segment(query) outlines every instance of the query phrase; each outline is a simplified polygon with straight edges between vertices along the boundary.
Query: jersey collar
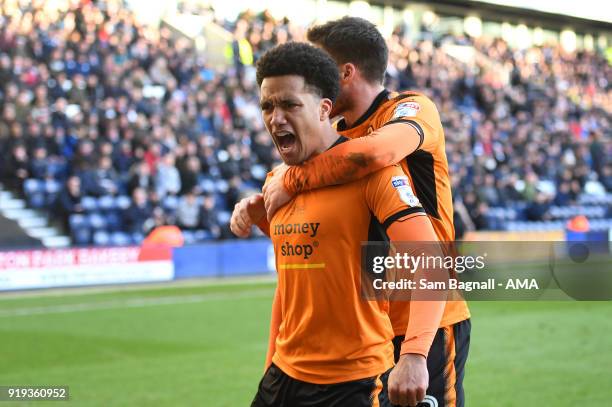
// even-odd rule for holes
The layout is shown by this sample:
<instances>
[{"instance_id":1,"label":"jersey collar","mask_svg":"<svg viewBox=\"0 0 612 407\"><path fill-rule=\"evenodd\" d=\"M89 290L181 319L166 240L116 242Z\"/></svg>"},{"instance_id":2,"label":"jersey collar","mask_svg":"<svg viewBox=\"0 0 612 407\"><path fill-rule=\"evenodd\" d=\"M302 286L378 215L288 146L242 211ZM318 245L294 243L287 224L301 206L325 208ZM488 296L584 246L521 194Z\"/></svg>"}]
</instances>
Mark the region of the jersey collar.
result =
<instances>
[{"instance_id":1,"label":"jersey collar","mask_svg":"<svg viewBox=\"0 0 612 407\"><path fill-rule=\"evenodd\" d=\"M371 115L375 113L379 106L387 100L390 93L387 89L383 89L376 97L372 103L366 111L351 127L352 128L357 127L368 119ZM338 122L337 129L339 131L343 131L348 129L348 128L344 119Z\"/></svg>"}]
</instances>

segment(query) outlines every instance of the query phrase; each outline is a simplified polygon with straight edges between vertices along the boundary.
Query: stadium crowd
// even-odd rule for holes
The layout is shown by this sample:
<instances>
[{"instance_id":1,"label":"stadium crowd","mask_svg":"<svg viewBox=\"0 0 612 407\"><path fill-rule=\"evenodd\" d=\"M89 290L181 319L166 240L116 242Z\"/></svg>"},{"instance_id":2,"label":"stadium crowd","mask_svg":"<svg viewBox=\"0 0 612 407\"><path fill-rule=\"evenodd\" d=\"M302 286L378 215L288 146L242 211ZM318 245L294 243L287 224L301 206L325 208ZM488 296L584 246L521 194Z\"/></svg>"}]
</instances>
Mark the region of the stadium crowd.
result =
<instances>
[{"instance_id":1,"label":"stadium crowd","mask_svg":"<svg viewBox=\"0 0 612 407\"><path fill-rule=\"evenodd\" d=\"M29 198L36 185L46 185L42 200L28 202L38 207L46 207L69 228L71 215L84 214L93 207L89 198L132 197L119 202L110 227L141 236L157 224L176 224L187 230L201 230L203 239L229 238L229 212L242 194L259 188L279 157L261 121L253 64L261 54L278 43L303 38L304 29L284 21L276 21L268 14L243 13L236 22L219 22L235 34L226 54L234 68L221 72L210 68L189 40L173 35L171 29L143 26L121 2L74 2L65 13L47 9L44 1L24 2L0 0L0 177L3 184ZM612 167L610 161L611 67L600 54L583 51L565 54L558 45L513 50L501 39L426 38L411 45L399 29L390 37L389 89L418 89L432 98L440 110L446 134L446 144L459 228L492 229L490 210L495 207L516 207L526 220L551 220L551 208L577 204L582 193L601 195L612 192ZM444 47L448 44L468 45L484 58L472 66L449 56ZM89 243L91 235L78 242Z\"/></svg>"}]
</instances>

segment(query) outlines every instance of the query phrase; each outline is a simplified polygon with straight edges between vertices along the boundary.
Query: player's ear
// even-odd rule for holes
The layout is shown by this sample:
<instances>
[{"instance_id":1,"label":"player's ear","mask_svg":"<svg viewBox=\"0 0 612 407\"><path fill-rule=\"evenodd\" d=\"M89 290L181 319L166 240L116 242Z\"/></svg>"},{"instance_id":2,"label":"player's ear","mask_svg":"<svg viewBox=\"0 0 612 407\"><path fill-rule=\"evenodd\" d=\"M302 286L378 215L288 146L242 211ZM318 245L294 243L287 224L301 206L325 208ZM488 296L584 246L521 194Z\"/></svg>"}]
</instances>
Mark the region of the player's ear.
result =
<instances>
[{"instance_id":1,"label":"player's ear","mask_svg":"<svg viewBox=\"0 0 612 407\"><path fill-rule=\"evenodd\" d=\"M356 66L352 63L346 63L341 65L340 70L340 78L341 82L347 82L353 79L355 75L356 71Z\"/></svg>"},{"instance_id":2,"label":"player's ear","mask_svg":"<svg viewBox=\"0 0 612 407\"><path fill-rule=\"evenodd\" d=\"M320 121L323 121L328 120L332 109L333 104L331 100L327 98L322 98L320 104Z\"/></svg>"}]
</instances>

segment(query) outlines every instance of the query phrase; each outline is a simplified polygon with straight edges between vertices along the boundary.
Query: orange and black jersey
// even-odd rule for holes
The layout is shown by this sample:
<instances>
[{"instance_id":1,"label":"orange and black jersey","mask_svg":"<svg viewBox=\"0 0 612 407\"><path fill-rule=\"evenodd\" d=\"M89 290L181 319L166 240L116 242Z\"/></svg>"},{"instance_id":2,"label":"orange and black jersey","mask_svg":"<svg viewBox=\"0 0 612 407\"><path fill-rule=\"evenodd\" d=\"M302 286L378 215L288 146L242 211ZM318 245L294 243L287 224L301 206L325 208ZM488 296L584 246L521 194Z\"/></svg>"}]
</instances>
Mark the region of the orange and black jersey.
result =
<instances>
[{"instance_id":1,"label":"orange and black jersey","mask_svg":"<svg viewBox=\"0 0 612 407\"><path fill-rule=\"evenodd\" d=\"M370 134L384 126L396 123L404 123L414 128L420 137L420 141L417 150L399 163L409 177L414 190L424 209L429 216L440 239L444 241L453 241L454 237L452 200L445 147L445 138L437 109L431 100L422 94L414 92L395 93L385 90L380 93L366 112L350 128L346 127L343 120L339 120L336 125L336 130L345 137L355 138Z\"/></svg>"},{"instance_id":2,"label":"orange and black jersey","mask_svg":"<svg viewBox=\"0 0 612 407\"><path fill-rule=\"evenodd\" d=\"M285 177L285 185L290 192L298 192L349 181L364 176L377 168L398 162L408 176L414 192L430 219L438 238L442 241L454 242L453 211L452 198L445 147L445 136L436 106L430 99L421 93L409 91L399 93L383 90L375 99L366 112L348 129L342 119L335 122L336 129L341 135L355 140L332 149L308 161L305 165L290 168ZM445 313L440 326L447 326L469 318L470 313L464 300L448 301ZM390 315L396 335L404 334L407 324L409 303L396 303L391 306ZM402 126L388 126L398 123L411 127L418 135L417 150L406 156L399 155L398 143L408 142ZM383 134L385 128L396 129L392 139Z\"/></svg>"},{"instance_id":3,"label":"orange and black jersey","mask_svg":"<svg viewBox=\"0 0 612 407\"><path fill-rule=\"evenodd\" d=\"M351 183L317 189L299 194L275 213L270 224L270 236L273 243L278 277L278 292L281 311L281 318L272 361L291 377L310 383L326 384L343 382L379 375L393 366L393 346L391 342L394 334L388 315L388 303L384 301L367 301L361 297L361 242L371 240L371 231L400 218L405 222L414 217L425 217L424 210L397 186L399 179L404 186L408 179L399 166L390 166Z\"/></svg>"}]
</instances>

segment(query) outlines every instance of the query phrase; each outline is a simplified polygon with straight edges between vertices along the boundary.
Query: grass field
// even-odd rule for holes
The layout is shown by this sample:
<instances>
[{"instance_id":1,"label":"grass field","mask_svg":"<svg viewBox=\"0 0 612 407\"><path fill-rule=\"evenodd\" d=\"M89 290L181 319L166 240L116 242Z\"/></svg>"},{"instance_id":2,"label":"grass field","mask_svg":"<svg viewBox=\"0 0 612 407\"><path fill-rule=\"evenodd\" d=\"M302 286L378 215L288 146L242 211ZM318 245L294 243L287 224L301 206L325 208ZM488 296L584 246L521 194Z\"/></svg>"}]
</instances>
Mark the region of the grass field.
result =
<instances>
[{"instance_id":1,"label":"grass field","mask_svg":"<svg viewBox=\"0 0 612 407\"><path fill-rule=\"evenodd\" d=\"M70 402L53 402L52 406L248 406L261 376L266 345L269 313L273 286L269 281L234 283L198 282L176 286L156 286L105 291L78 290L52 294L44 291L26 296L0 295L0 385L69 385L71 398ZM610 370L612 363L612 302L473 302L471 306L473 317L472 342L466 377L467 405L481 407L527 406L608 406L612 397ZM23 406L29 403L0 402L4 406Z\"/></svg>"}]
</instances>

